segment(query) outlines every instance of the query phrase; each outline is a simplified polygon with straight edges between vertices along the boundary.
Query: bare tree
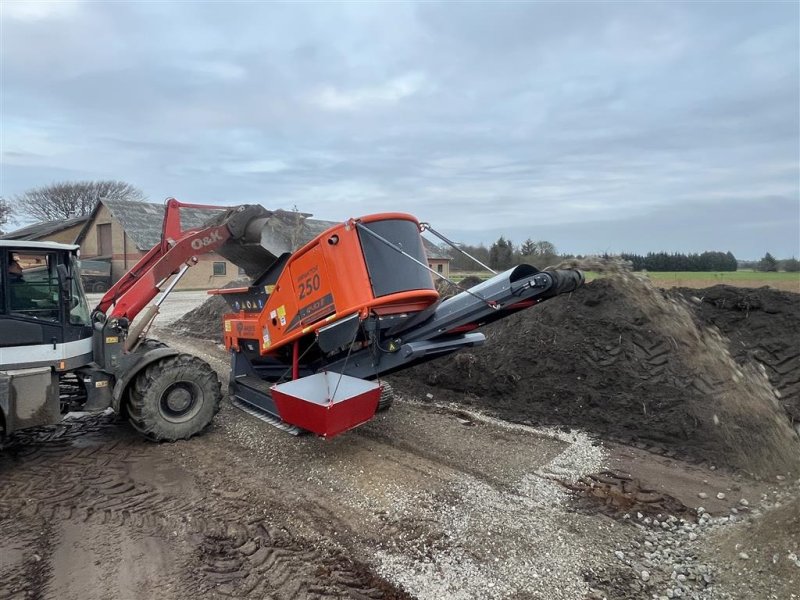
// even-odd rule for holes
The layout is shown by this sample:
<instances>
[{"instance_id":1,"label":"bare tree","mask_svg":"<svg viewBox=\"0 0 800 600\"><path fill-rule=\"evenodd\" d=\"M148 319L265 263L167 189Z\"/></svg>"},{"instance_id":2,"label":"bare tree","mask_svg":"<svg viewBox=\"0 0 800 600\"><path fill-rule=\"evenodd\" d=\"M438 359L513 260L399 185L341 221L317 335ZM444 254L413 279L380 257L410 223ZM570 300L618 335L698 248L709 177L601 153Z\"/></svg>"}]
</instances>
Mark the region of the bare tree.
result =
<instances>
[{"instance_id":1,"label":"bare tree","mask_svg":"<svg viewBox=\"0 0 800 600\"><path fill-rule=\"evenodd\" d=\"M541 256L554 256L557 254L555 246L550 242L545 240L541 240L534 243L534 250L533 254Z\"/></svg>"},{"instance_id":2,"label":"bare tree","mask_svg":"<svg viewBox=\"0 0 800 600\"><path fill-rule=\"evenodd\" d=\"M4 234L4 228L7 223L11 220L11 207L7 201L4 198L0 198L0 235Z\"/></svg>"},{"instance_id":3,"label":"bare tree","mask_svg":"<svg viewBox=\"0 0 800 600\"><path fill-rule=\"evenodd\" d=\"M41 221L48 221L89 215L101 198L120 200L144 200L145 196L142 191L130 184L120 181L103 181L61 182L29 190L11 199L20 212Z\"/></svg>"}]
</instances>

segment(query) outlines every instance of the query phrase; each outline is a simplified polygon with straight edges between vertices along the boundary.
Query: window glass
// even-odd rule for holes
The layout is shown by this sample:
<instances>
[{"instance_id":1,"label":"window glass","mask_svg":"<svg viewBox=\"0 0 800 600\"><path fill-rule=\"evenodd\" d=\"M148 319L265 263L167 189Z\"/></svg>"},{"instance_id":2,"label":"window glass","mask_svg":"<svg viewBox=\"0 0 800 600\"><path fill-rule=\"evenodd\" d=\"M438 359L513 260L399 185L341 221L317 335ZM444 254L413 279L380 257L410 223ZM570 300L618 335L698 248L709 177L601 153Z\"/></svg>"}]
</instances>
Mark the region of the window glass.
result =
<instances>
[{"instance_id":1,"label":"window glass","mask_svg":"<svg viewBox=\"0 0 800 600\"><path fill-rule=\"evenodd\" d=\"M56 271L55 253L22 253L12 252L8 257L8 261L6 277L8 288L9 313L43 320L54 321L59 321L59 286Z\"/></svg>"},{"instance_id":2,"label":"window glass","mask_svg":"<svg viewBox=\"0 0 800 600\"><path fill-rule=\"evenodd\" d=\"M226 275L226 262L213 262L213 276L222 276Z\"/></svg>"},{"instance_id":3,"label":"window glass","mask_svg":"<svg viewBox=\"0 0 800 600\"><path fill-rule=\"evenodd\" d=\"M90 324L90 315L87 301L84 292L81 280L76 270L73 267L71 285L72 285L71 294L71 300L69 316L69 322L73 325L86 325Z\"/></svg>"}]
</instances>

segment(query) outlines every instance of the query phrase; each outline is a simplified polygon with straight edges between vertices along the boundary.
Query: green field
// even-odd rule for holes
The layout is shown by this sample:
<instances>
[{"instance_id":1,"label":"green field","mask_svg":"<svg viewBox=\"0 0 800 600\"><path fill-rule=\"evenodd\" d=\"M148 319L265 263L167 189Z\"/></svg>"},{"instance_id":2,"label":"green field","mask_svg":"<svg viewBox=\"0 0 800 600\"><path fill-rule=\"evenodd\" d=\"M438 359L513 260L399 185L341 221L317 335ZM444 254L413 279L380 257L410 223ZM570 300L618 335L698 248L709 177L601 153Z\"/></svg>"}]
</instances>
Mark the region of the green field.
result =
<instances>
[{"instance_id":1,"label":"green field","mask_svg":"<svg viewBox=\"0 0 800 600\"><path fill-rule=\"evenodd\" d=\"M740 270L735 272L649 272L645 274L659 287L681 287L704 288L719 284L724 284L742 287L756 287L767 286L782 290L800 293L800 273L774 272L763 272L748 270ZM490 277L491 273L484 271L474 271L470 272L452 272L452 279L458 281L469 275L473 275L486 279ZM592 271L586 273L587 281L591 281L603 275Z\"/></svg>"},{"instance_id":2,"label":"green field","mask_svg":"<svg viewBox=\"0 0 800 600\"><path fill-rule=\"evenodd\" d=\"M764 281L766 286L770 282L800 282L800 273L774 272L763 272L748 270L740 270L733 272L646 272L647 276L654 280L703 280L718 279L726 283L732 283L738 281ZM591 272L588 275L594 278L600 274Z\"/></svg>"}]
</instances>

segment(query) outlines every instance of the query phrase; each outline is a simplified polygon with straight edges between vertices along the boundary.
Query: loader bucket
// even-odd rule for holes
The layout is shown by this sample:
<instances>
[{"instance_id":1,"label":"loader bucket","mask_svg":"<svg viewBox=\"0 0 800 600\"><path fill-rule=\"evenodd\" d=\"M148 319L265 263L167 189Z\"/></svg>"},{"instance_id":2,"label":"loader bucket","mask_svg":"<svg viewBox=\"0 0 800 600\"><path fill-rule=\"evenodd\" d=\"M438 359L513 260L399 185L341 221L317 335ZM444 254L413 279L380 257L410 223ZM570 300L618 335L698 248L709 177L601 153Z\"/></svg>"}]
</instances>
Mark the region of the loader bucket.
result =
<instances>
[{"instance_id":1,"label":"loader bucket","mask_svg":"<svg viewBox=\"0 0 800 600\"><path fill-rule=\"evenodd\" d=\"M325 371L285 383L273 385L271 389L272 398L283 421L327 438L337 435L355 427L371 419L375 414L381 393L380 384L333 372Z\"/></svg>"},{"instance_id":2,"label":"loader bucket","mask_svg":"<svg viewBox=\"0 0 800 600\"><path fill-rule=\"evenodd\" d=\"M294 251L314 236L306 224L308 214L280 210L269 211L260 206L254 206L228 220L227 224L232 236L216 252L245 271L248 277L257 278L284 253Z\"/></svg>"}]
</instances>

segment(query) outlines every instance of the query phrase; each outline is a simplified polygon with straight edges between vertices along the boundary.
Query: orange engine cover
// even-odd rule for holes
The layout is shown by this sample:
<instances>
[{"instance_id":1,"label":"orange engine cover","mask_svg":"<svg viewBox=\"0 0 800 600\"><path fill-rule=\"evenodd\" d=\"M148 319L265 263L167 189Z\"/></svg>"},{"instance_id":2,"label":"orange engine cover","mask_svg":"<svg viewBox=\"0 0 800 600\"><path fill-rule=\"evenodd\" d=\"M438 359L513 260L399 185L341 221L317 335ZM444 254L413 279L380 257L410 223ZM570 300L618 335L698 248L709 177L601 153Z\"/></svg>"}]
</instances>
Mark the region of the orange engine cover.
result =
<instances>
[{"instance_id":1,"label":"orange engine cover","mask_svg":"<svg viewBox=\"0 0 800 600\"><path fill-rule=\"evenodd\" d=\"M411 215L399 213L382 213L351 220L328 229L294 253L288 260L274 285L264 286L266 300L241 303L242 311L224 315L224 339L227 349L239 350L242 340L257 341L262 355L269 354L293 341L341 318L357 314L362 321L372 312L383 315L423 310L439 299L429 272L374 236L359 230L358 223L426 265L427 261L417 219ZM246 290L216 290L212 293L240 293Z\"/></svg>"}]
</instances>

